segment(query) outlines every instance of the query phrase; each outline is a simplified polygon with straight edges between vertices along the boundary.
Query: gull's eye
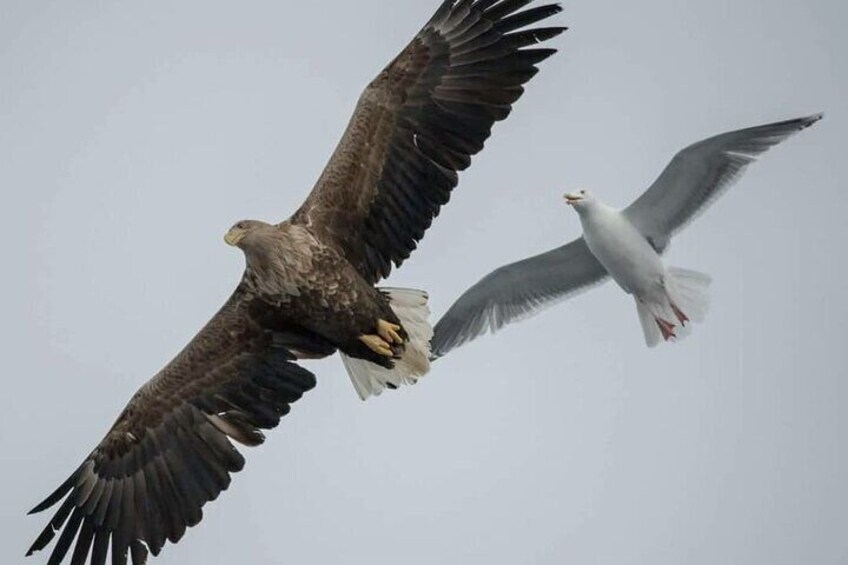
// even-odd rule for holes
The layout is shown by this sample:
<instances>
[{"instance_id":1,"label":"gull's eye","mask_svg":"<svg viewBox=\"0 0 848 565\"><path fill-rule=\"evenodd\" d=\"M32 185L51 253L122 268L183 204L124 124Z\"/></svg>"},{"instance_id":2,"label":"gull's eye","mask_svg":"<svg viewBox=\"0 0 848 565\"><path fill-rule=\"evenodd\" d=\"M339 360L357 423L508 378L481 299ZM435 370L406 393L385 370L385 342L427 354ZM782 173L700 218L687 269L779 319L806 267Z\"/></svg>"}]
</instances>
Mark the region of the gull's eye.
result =
<instances>
[{"instance_id":1,"label":"gull's eye","mask_svg":"<svg viewBox=\"0 0 848 565\"><path fill-rule=\"evenodd\" d=\"M586 194L586 190L582 190L581 189L580 194L584 195Z\"/></svg>"},{"instance_id":2,"label":"gull's eye","mask_svg":"<svg viewBox=\"0 0 848 565\"><path fill-rule=\"evenodd\" d=\"M241 222L236 225L236 227L237 229L242 230L246 229L246 224L243 222Z\"/></svg>"}]
</instances>

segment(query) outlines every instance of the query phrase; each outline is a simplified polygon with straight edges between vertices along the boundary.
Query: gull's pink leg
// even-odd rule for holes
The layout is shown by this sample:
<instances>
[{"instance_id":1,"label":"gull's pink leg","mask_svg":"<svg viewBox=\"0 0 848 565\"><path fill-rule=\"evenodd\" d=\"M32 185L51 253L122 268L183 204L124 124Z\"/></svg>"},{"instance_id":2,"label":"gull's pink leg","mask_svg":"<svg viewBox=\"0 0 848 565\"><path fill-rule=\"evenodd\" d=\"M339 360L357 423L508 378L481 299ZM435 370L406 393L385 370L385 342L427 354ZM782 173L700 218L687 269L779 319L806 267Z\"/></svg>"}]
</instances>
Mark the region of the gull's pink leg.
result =
<instances>
[{"instance_id":1,"label":"gull's pink leg","mask_svg":"<svg viewBox=\"0 0 848 565\"><path fill-rule=\"evenodd\" d=\"M673 311L675 315L680 322L684 328L690 320L686 314L681 310L672 302L670 304Z\"/></svg>"},{"instance_id":2,"label":"gull's pink leg","mask_svg":"<svg viewBox=\"0 0 848 565\"><path fill-rule=\"evenodd\" d=\"M662 333L663 338L666 342L676 337L675 332L674 334L675 325L663 319L655 318L657 324Z\"/></svg>"}]
</instances>

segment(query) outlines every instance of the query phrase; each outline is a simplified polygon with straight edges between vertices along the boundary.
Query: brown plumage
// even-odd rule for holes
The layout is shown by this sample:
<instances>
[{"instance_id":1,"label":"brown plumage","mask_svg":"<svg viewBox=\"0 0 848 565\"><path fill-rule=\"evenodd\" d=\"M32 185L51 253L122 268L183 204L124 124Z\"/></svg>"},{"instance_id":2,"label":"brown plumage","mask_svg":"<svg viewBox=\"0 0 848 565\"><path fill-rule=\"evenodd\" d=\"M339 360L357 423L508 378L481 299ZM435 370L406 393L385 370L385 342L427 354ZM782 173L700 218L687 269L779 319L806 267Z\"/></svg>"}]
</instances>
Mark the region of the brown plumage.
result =
<instances>
[{"instance_id":1,"label":"brown plumage","mask_svg":"<svg viewBox=\"0 0 848 565\"><path fill-rule=\"evenodd\" d=\"M61 502L58 510L28 553L43 549L59 534L48 563L60 564L70 552L72 564L104 565L109 549L114 563L145 563L149 551L158 556L166 541L176 542L202 518L202 507L229 486L230 476L245 464L230 440L252 447L265 441L261 431L274 428L296 400L315 385L314 375L295 364L297 359L326 357L341 349L353 366L358 358L386 368L379 385L391 386L414 379L422 371L414 361L408 380L394 380L389 367L402 364L416 340L409 312L422 307L407 291L373 287L409 256L457 184L458 174L482 148L495 122L506 118L539 63L555 51L532 47L563 32L564 27L522 29L561 11L555 4L523 10L532 0L448 0L395 60L366 88L342 140L305 204L287 221L275 226L253 221L239 222L227 235L228 242L241 248L246 258L245 275L230 299L179 355L135 394L108 434L65 483L32 511L37 513ZM378 353L372 341L360 339L380 333L390 354ZM376 391L361 383L356 389L363 397Z\"/></svg>"}]
</instances>

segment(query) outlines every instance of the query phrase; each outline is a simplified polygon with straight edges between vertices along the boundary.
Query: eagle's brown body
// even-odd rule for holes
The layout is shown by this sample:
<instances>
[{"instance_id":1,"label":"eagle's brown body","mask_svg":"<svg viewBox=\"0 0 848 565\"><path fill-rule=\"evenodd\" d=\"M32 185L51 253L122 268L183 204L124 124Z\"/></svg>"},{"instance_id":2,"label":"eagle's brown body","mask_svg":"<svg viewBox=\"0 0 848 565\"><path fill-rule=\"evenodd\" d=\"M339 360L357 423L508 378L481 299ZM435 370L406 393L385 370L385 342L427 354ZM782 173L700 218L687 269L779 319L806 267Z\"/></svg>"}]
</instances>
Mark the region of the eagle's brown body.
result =
<instances>
[{"instance_id":1,"label":"eagle's brown body","mask_svg":"<svg viewBox=\"0 0 848 565\"><path fill-rule=\"evenodd\" d=\"M445 0L430 21L363 92L349 125L326 168L303 206L287 221L277 226L248 221L227 239L245 252L247 263L244 278L228 301L178 356L135 394L112 428L73 474L32 512L61 504L28 553L43 549L59 534L49 562L58 565L71 553L71 565L103 565L111 549L113 564L143 564L151 551L156 556L168 541L175 543L202 518L202 507L228 487L232 476L245 462L230 440L253 446L265 440L261 430L275 427L294 402L316 385L314 375L296 364L297 359L324 357L339 350L361 398L413 381L429 367L429 342L433 332L426 319L426 293L404 289L376 289L376 284L409 257L458 183L458 172L470 167L471 157L481 151L494 123L507 117L540 63L555 52L538 45L564 32L564 27L529 27L561 11L558 5L529 6L534 0Z\"/></svg>"},{"instance_id":2,"label":"eagle's brown body","mask_svg":"<svg viewBox=\"0 0 848 565\"><path fill-rule=\"evenodd\" d=\"M315 334L349 355L371 361L390 368L393 360L370 351L358 338L363 335L376 333L376 322L381 319L399 325L400 321L389 305L387 297L364 279L339 251L326 244L307 227L288 221L278 225L271 225L254 222L254 227L241 243L246 259L246 268L243 280L244 291L254 299L262 303L266 313L262 320L273 325L298 326Z\"/></svg>"}]
</instances>

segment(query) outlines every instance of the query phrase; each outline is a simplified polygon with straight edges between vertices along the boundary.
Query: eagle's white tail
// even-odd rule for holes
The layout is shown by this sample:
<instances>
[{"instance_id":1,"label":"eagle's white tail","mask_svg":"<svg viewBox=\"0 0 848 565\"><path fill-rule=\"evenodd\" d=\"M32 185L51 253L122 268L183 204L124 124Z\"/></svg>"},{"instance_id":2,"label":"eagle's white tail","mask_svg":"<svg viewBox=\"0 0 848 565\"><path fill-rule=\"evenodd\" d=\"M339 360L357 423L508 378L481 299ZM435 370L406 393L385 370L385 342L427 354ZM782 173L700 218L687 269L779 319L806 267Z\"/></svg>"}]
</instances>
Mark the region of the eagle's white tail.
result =
<instances>
[{"instance_id":1,"label":"eagle's white tail","mask_svg":"<svg viewBox=\"0 0 848 565\"><path fill-rule=\"evenodd\" d=\"M392 309L398 317L409 338L402 357L395 361L395 367L390 370L365 360L353 358L342 354L342 360L357 392L362 400L378 395L387 387L396 388L406 384L413 384L430 370L430 342L434 333L428 320L429 312L427 293L419 290L390 288L379 289L388 295Z\"/></svg>"},{"instance_id":2,"label":"eagle's white tail","mask_svg":"<svg viewBox=\"0 0 848 565\"><path fill-rule=\"evenodd\" d=\"M694 271L669 267L665 283L666 294L661 303L644 301L636 297L637 309L647 345L654 348L661 340L682 339L691 332L691 322L701 323L704 319L709 308L709 298L708 289L712 280L708 275Z\"/></svg>"}]
</instances>

